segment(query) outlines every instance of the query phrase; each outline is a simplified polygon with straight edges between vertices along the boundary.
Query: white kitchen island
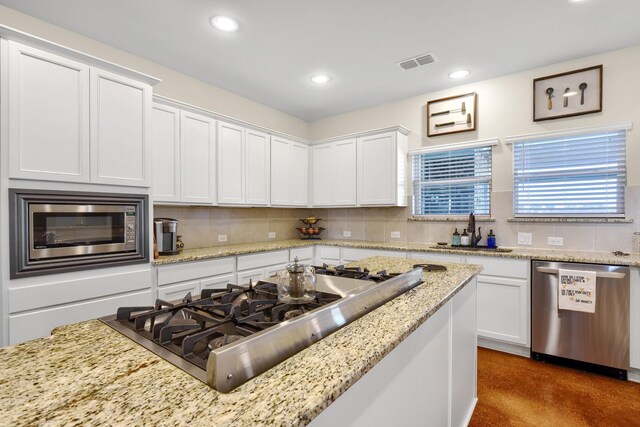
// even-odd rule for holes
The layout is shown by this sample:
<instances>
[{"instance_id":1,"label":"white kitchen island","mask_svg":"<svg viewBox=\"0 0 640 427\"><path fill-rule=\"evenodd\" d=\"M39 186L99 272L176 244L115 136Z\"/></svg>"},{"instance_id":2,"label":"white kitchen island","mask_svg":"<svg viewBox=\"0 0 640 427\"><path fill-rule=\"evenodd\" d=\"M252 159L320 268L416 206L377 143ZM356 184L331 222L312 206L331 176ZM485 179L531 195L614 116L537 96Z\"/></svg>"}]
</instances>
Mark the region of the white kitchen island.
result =
<instances>
[{"instance_id":1,"label":"white kitchen island","mask_svg":"<svg viewBox=\"0 0 640 427\"><path fill-rule=\"evenodd\" d=\"M447 266L448 271L423 274L423 283L351 323L228 393L220 393L142 347L99 321L90 321L58 328L52 336L0 349L0 417L9 425L110 425L198 426L323 425L409 425L458 426L467 424L476 398L475 277L481 270L480 266L437 262ZM405 272L413 266L412 260L389 257L372 257L354 263L374 271Z\"/></svg>"}]
</instances>

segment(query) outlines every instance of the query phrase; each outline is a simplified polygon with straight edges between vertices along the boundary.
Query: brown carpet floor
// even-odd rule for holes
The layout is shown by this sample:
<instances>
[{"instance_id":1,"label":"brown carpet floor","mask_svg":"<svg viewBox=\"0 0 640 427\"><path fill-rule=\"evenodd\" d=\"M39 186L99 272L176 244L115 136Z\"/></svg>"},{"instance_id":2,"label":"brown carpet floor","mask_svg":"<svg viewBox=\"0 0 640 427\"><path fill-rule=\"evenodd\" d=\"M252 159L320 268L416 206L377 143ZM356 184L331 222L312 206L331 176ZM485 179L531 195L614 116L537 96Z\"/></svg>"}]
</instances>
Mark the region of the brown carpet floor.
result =
<instances>
[{"instance_id":1,"label":"brown carpet floor","mask_svg":"<svg viewBox=\"0 0 640 427\"><path fill-rule=\"evenodd\" d=\"M496 426L607 426L640 426L640 384L611 378L550 364L542 363L525 358L478 347L478 402L469 426L473 427Z\"/></svg>"}]
</instances>

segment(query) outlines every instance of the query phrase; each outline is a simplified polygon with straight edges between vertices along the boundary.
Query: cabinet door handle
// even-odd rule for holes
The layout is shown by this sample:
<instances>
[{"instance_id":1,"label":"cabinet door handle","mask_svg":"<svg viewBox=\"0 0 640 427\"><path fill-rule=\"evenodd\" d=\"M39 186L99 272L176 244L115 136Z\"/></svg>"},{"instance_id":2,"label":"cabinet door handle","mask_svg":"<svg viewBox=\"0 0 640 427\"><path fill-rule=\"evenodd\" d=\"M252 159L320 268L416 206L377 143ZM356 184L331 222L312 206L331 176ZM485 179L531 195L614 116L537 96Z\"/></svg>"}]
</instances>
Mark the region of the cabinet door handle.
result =
<instances>
[{"instance_id":1,"label":"cabinet door handle","mask_svg":"<svg viewBox=\"0 0 640 427\"><path fill-rule=\"evenodd\" d=\"M622 279L627 275L624 273L614 272L610 272L596 271L596 278ZM559 274L559 269L556 269L544 267L536 267L536 270L541 273L543 273L555 275Z\"/></svg>"}]
</instances>

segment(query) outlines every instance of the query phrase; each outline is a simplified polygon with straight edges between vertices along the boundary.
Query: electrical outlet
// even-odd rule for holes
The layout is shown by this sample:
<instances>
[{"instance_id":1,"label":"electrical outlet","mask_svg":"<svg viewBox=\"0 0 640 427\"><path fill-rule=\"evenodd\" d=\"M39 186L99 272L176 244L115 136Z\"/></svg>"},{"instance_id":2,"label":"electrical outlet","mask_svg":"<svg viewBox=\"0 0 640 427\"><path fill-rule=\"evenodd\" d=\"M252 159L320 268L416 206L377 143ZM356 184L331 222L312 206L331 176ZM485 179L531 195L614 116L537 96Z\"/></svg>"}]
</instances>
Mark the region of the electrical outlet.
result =
<instances>
[{"instance_id":1,"label":"electrical outlet","mask_svg":"<svg viewBox=\"0 0 640 427\"><path fill-rule=\"evenodd\" d=\"M518 245L532 245L532 233L523 233L519 232L518 235Z\"/></svg>"},{"instance_id":2,"label":"electrical outlet","mask_svg":"<svg viewBox=\"0 0 640 427\"><path fill-rule=\"evenodd\" d=\"M271 239L276 238L276 232L271 231L269 232L268 233L268 238Z\"/></svg>"},{"instance_id":3,"label":"electrical outlet","mask_svg":"<svg viewBox=\"0 0 640 427\"><path fill-rule=\"evenodd\" d=\"M347 230L343 231L343 237L350 238L351 236L351 232L349 231L345 231Z\"/></svg>"},{"instance_id":4,"label":"electrical outlet","mask_svg":"<svg viewBox=\"0 0 640 427\"><path fill-rule=\"evenodd\" d=\"M561 237L548 237L548 245L553 246L563 246L563 238Z\"/></svg>"},{"instance_id":5,"label":"electrical outlet","mask_svg":"<svg viewBox=\"0 0 640 427\"><path fill-rule=\"evenodd\" d=\"M399 238L401 237L401 233L398 231L393 231L390 233L390 237L393 238Z\"/></svg>"},{"instance_id":6,"label":"electrical outlet","mask_svg":"<svg viewBox=\"0 0 640 427\"><path fill-rule=\"evenodd\" d=\"M218 236L218 242L226 242L227 240L227 235L221 235L223 234L219 235Z\"/></svg>"}]
</instances>

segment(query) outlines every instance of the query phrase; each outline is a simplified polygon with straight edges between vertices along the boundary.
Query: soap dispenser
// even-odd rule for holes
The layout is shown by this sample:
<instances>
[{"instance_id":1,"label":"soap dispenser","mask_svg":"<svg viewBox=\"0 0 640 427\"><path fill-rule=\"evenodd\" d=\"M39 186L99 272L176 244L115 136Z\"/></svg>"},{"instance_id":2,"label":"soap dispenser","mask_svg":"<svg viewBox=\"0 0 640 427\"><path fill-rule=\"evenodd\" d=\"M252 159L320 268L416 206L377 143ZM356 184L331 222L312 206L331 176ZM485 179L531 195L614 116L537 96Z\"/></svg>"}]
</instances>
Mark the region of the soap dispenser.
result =
<instances>
[{"instance_id":1,"label":"soap dispenser","mask_svg":"<svg viewBox=\"0 0 640 427\"><path fill-rule=\"evenodd\" d=\"M452 246L460 246L461 244L461 238L460 234L457 229L456 227L452 237Z\"/></svg>"},{"instance_id":2,"label":"soap dispenser","mask_svg":"<svg viewBox=\"0 0 640 427\"><path fill-rule=\"evenodd\" d=\"M487 239L487 246L490 248L495 248L497 247L496 242L496 237L491 228L488 236Z\"/></svg>"},{"instance_id":3,"label":"soap dispenser","mask_svg":"<svg viewBox=\"0 0 640 427\"><path fill-rule=\"evenodd\" d=\"M467 234L467 229L464 229L462 234L461 237L461 246L470 246L470 237L468 233Z\"/></svg>"}]
</instances>

